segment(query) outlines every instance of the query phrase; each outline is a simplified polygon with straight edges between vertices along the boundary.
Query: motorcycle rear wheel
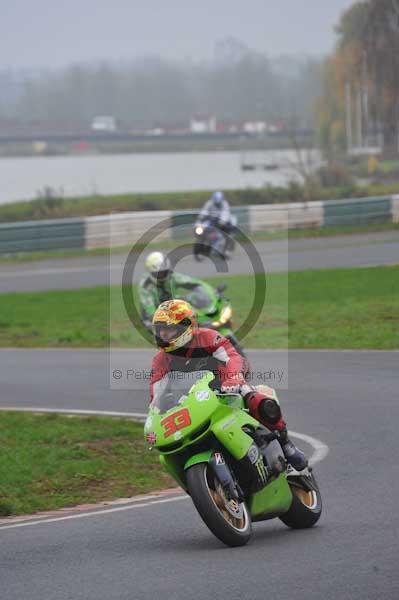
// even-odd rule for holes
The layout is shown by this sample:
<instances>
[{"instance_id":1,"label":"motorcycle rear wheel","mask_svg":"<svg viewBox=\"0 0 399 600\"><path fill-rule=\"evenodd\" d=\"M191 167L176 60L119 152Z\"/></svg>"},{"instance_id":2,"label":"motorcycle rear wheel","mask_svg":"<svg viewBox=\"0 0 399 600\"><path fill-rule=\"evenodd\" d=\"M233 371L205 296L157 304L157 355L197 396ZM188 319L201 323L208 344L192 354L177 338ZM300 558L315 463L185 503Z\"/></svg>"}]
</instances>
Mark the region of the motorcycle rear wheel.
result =
<instances>
[{"instance_id":1,"label":"motorcycle rear wheel","mask_svg":"<svg viewBox=\"0 0 399 600\"><path fill-rule=\"evenodd\" d=\"M322 501L320 491L312 473L308 476L314 488L312 491L307 490L306 487L301 485L301 477L294 478L291 484L288 477L288 480L293 497L292 503L287 513L279 517L282 522L289 527L296 529L309 528L316 524L320 517L322 512Z\"/></svg>"},{"instance_id":2,"label":"motorcycle rear wheel","mask_svg":"<svg viewBox=\"0 0 399 600\"><path fill-rule=\"evenodd\" d=\"M194 504L203 521L214 535L227 546L235 547L244 545L249 541L252 531L251 517L245 503L227 499L209 464L201 463L191 467L187 473L187 482L189 491Z\"/></svg>"}]
</instances>

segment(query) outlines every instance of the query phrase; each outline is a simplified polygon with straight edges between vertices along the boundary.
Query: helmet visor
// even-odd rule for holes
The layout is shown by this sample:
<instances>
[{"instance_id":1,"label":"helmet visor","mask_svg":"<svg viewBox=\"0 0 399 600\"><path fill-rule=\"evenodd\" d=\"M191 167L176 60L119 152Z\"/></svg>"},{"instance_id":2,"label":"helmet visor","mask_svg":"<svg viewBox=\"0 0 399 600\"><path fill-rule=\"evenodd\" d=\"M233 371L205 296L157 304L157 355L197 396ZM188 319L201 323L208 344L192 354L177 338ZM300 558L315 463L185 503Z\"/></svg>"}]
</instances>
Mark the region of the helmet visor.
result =
<instances>
[{"instance_id":1,"label":"helmet visor","mask_svg":"<svg viewBox=\"0 0 399 600\"><path fill-rule=\"evenodd\" d=\"M163 342L165 342L169 343L178 337L179 333L179 326L175 325L168 325L170 326L162 325L157 326L158 336Z\"/></svg>"},{"instance_id":2,"label":"helmet visor","mask_svg":"<svg viewBox=\"0 0 399 600\"><path fill-rule=\"evenodd\" d=\"M184 320L182 323L176 324L168 325L164 323L155 323L154 327L154 331L157 344L160 347L166 347L170 345L173 341L178 339L187 329L191 323Z\"/></svg>"},{"instance_id":3,"label":"helmet visor","mask_svg":"<svg viewBox=\"0 0 399 600\"><path fill-rule=\"evenodd\" d=\"M154 278L155 276L158 281L164 281L169 277L170 273L170 269L165 269L167 270L161 270L154 273L153 272Z\"/></svg>"}]
</instances>

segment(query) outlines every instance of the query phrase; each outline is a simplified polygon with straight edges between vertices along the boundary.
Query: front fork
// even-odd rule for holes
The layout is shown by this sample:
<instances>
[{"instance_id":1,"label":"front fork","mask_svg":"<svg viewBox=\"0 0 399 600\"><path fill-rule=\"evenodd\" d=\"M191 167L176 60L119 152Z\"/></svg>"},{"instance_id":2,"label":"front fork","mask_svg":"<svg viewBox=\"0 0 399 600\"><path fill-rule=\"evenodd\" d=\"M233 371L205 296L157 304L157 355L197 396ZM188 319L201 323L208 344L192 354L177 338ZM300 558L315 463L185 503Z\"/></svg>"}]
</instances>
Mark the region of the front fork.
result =
<instances>
[{"instance_id":1,"label":"front fork","mask_svg":"<svg viewBox=\"0 0 399 600\"><path fill-rule=\"evenodd\" d=\"M240 502L244 500L244 494L235 479L221 452L214 451L210 459L209 463L216 477L221 484L229 500L230 499L234 499Z\"/></svg>"},{"instance_id":2,"label":"front fork","mask_svg":"<svg viewBox=\"0 0 399 600\"><path fill-rule=\"evenodd\" d=\"M252 444L244 457L239 462L251 476L251 494L261 489L267 484L269 476L269 471L265 464L262 453L256 444ZM230 499L235 499L239 501L244 501L245 495L232 473L221 452L214 451L210 459L209 463L215 475Z\"/></svg>"}]
</instances>

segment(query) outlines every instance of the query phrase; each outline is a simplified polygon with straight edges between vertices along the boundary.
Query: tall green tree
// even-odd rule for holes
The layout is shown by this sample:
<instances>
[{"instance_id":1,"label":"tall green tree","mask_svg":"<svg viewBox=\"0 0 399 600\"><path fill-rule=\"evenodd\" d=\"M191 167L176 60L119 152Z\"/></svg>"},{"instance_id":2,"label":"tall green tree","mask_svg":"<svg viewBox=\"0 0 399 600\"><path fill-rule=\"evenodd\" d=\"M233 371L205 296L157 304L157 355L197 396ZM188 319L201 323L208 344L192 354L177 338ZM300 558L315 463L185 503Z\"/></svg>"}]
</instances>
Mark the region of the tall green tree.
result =
<instances>
[{"instance_id":1,"label":"tall green tree","mask_svg":"<svg viewBox=\"0 0 399 600\"><path fill-rule=\"evenodd\" d=\"M352 90L359 90L368 101L367 105L371 117L383 132L385 152L390 153L398 150L399 134L399 0L365 0L354 3L342 16L336 30L338 38L336 51L330 62L335 65L329 78L324 99L327 104L341 105L342 112L345 112L344 91L345 85L349 84Z\"/></svg>"}]
</instances>

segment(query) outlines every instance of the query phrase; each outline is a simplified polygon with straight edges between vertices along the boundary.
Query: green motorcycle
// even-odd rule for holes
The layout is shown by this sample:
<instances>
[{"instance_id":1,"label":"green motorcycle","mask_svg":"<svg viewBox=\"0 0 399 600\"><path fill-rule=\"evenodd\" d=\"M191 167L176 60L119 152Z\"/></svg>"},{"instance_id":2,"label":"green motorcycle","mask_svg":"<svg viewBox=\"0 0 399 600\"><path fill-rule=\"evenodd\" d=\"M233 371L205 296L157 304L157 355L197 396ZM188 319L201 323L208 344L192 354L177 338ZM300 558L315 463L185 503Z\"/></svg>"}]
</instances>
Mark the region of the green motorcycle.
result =
<instances>
[{"instance_id":1,"label":"green motorcycle","mask_svg":"<svg viewBox=\"0 0 399 600\"><path fill-rule=\"evenodd\" d=\"M228 284L221 284L215 288L203 281L200 285L186 293L182 293L178 290L178 297L185 300L191 304L195 310L199 325L200 326L218 330L223 336L228 338L240 354L245 356L244 351L234 334L232 327L233 310L229 301L223 294Z\"/></svg>"},{"instance_id":2,"label":"green motorcycle","mask_svg":"<svg viewBox=\"0 0 399 600\"><path fill-rule=\"evenodd\" d=\"M249 415L240 394L222 394L211 387L215 375L209 371L179 372L173 371L166 374L154 387L154 396L144 428L145 439L150 448L156 448L160 454L160 462L181 487L189 494L200 516L214 535L228 546L244 546L251 538L251 523L278 517L288 526L294 528L307 528L313 526L320 517L322 509L321 495L311 469L298 472L287 464L276 435L265 428L256 420Z\"/></svg>"}]
</instances>

